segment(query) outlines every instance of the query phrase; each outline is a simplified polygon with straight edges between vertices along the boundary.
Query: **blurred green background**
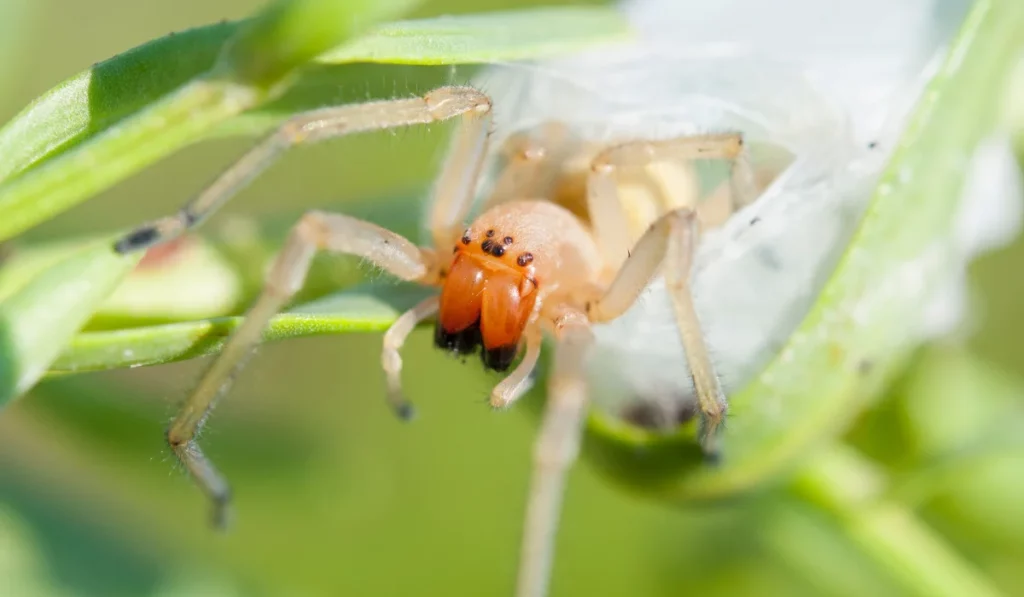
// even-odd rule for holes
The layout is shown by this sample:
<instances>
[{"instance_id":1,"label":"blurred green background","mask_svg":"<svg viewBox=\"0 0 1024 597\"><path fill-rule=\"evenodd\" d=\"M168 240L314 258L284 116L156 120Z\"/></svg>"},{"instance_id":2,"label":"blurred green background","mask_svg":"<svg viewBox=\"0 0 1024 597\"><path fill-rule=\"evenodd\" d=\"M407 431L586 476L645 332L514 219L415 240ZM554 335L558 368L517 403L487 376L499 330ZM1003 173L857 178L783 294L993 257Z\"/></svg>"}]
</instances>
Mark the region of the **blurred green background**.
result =
<instances>
[{"instance_id":1,"label":"blurred green background","mask_svg":"<svg viewBox=\"0 0 1024 597\"><path fill-rule=\"evenodd\" d=\"M205 360L49 380L0 415L0 596L231 595L506 595L514 581L535 421L522 409L495 415L484 402L494 378L432 350L428 330L413 335L405 354L405 384L421 415L413 425L399 424L384 406L378 335L360 335L296 340L264 346L206 428L203 446L232 482L237 500L234 530L222 537L206 530L206 502L174 465L162 439L164 427L199 375ZM857 551L829 518L777 492L737 503L676 509L624 493L584 464L572 471L552 584L555 595L732 595L901 594L893 578ZM1024 404L1016 374L1024 370L1024 353L1017 348L1024 326L1020 302L1024 245L1020 242L975 264L978 330L969 339L972 356L953 346L930 349L878 410L868 414L850 438L896 472L915 466L914 450L927 454L926 436L907 416L936 409L977 434L985 434L985 416L962 415L963 402L979 387L990 389L996 407L1018 412ZM177 29L249 15L263 4L255 0L178 0L169 3L116 0L7 2L1 7L0 112L4 122L44 90L97 61ZM346 210L356 201L413 194L430 178L445 140L446 126L345 139L294 152L228 206L216 219L242 214L286 221L310 206ZM991 575L1010 594L1024 594L1024 451L1017 447L969 467L923 500L921 515L969 561ZM44 240L124 227L172 211L252 142L236 139L209 142L180 153L28 234L27 240ZM414 92L470 75L470 69L356 66L338 86L338 99ZM434 0L419 9L422 16L542 3L514 0ZM385 203L361 205L368 217L389 212Z\"/></svg>"}]
</instances>

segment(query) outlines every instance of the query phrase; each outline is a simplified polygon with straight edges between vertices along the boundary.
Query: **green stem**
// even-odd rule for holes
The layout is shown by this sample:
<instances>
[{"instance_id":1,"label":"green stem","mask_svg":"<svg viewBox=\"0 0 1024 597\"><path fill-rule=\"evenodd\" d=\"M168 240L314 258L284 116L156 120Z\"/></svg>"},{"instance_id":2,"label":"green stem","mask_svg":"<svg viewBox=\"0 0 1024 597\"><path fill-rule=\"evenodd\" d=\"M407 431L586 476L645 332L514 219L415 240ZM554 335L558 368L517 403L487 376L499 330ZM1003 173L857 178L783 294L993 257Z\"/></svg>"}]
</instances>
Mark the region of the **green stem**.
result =
<instances>
[{"instance_id":1,"label":"green stem","mask_svg":"<svg viewBox=\"0 0 1024 597\"><path fill-rule=\"evenodd\" d=\"M924 524L904 504L881 498L886 482L883 473L849 447L837 445L822 452L799 473L793 488L798 495L832 516L851 541L895 577L910 594L932 597L998 596L1003 594L939 536Z\"/></svg>"}]
</instances>

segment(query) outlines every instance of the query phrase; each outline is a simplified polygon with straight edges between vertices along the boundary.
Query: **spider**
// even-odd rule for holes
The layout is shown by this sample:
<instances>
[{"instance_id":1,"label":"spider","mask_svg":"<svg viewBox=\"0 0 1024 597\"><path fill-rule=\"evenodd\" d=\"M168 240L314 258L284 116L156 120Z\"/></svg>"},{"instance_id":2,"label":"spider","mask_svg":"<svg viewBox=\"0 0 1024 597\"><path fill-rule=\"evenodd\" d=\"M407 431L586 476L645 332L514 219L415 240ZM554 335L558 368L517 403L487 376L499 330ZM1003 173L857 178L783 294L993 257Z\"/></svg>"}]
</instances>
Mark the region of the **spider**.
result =
<instances>
[{"instance_id":1,"label":"spider","mask_svg":"<svg viewBox=\"0 0 1024 597\"><path fill-rule=\"evenodd\" d=\"M546 408L534 451L535 463L524 526L518 584L520 595L542 595L546 589L566 471L576 458L588 399L585 383L585 357L594 338L590 327L622 316L657 274L665 277L697 396L700 444L711 460L718 454L716 435L727 409L726 399L708 355L689 289L689 274L703 214L726 213L749 199L750 185L741 135L737 133L632 141L604 147L576 138L568 127L553 122L510 137L501 148L507 162L484 200L482 213L466 226L489 145L493 105L487 95L469 86L441 87L420 97L327 108L295 116L237 161L175 215L146 223L118 241L116 250L129 253L169 241L194 228L290 147L364 131L459 119L459 127L433 189L433 202L428 216L433 245L425 248L377 225L340 214L310 211L295 225L269 271L262 292L169 427L166 437L171 449L212 503L212 523L225 526L230 497L229 485L197 445L197 432L250 356L268 322L301 287L317 251L345 253L365 258L401 280L441 289L400 316L383 337L382 361L389 403L400 417L409 418L413 409L401 392L401 347L416 325L436 316L434 342L439 348L461 354L480 352L484 368L510 372L491 392L490 405L505 409L528 391L546 333L556 340ZM699 159L724 160L732 164L730 180L717 201L701 202L672 185L674 168ZM648 210L624 209L626 199L647 204Z\"/></svg>"}]
</instances>

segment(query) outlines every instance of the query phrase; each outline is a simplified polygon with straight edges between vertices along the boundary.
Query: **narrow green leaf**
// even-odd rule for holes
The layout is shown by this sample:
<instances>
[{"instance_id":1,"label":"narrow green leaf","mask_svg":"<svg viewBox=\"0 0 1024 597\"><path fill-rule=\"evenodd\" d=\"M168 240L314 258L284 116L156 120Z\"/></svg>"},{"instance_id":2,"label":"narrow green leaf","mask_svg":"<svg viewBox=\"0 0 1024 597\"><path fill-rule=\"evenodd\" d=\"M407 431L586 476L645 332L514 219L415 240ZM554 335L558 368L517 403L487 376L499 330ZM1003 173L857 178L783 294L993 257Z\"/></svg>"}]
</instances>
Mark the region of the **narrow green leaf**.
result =
<instances>
[{"instance_id":1,"label":"narrow green leaf","mask_svg":"<svg viewBox=\"0 0 1024 597\"><path fill-rule=\"evenodd\" d=\"M78 334L51 368L53 373L64 373L158 364L202 356L218 352L229 334L241 321L241 317L223 317L212 319L110 331L88 332ZM426 290L407 286L384 285L363 287L341 292L290 310L274 318L263 336L267 341L307 336L361 332L378 332L387 329L400 313L424 297Z\"/></svg>"},{"instance_id":2,"label":"narrow green leaf","mask_svg":"<svg viewBox=\"0 0 1024 597\"><path fill-rule=\"evenodd\" d=\"M220 67L229 77L260 86L274 85L293 70L332 48L337 47L340 41L353 38L379 22L398 17L420 4L423 0L353 0L339 1L317 0L278 0L259 16L245 24L237 39L233 40L227 49Z\"/></svg>"},{"instance_id":3,"label":"narrow green leaf","mask_svg":"<svg viewBox=\"0 0 1024 597\"><path fill-rule=\"evenodd\" d=\"M104 239L68 254L26 281L24 285L8 294L0 303L0 406L4 405L30 388L48 368L70 339L91 317L98 304L106 298L131 270L139 259L134 256L122 256L112 251L112 239Z\"/></svg>"},{"instance_id":4,"label":"narrow green leaf","mask_svg":"<svg viewBox=\"0 0 1024 597\"><path fill-rule=\"evenodd\" d=\"M456 64L540 57L619 37L625 28L621 17L610 9L578 8L535 10L401 22L374 30L349 49L339 42L372 26L376 19L396 16L411 0L345 2L320 0L297 0L273 4L265 14L247 21L203 27L155 40L101 63L44 94L0 130L0 240L7 239L63 211L183 147L217 134L259 134L286 116L337 100L337 85L330 65L358 62L388 62L426 64ZM287 103L275 105L274 115L255 126L231 125L239 116L279 97L291 88ZM312 68L298 69L333 46L337 48Z\"/></svg>"},{"instance_id":5,"label":"narrow green leaf","mask_svg":"<svg viewBox=\"0 0 1024 597\"><path fill-rule=\"evenodd\" d=\"M317 61L329 63L365 61L392 63L433 65L457 63L479 63L518 60L570 52L593 44L596 37L613 39L627 34L628 30L620 16L604 8L592 7L546 7L520 11L461 16L448 16L422 20L397 22L379 26L369 34L320 56Z\"/></svg>"},{"instance_id":6,"label":"narrow green leaf","mask_svg":"<svg viewBox=\"0 0 1024 597\"><path fill-rule=\"evenodd\" d=\"M149 324L207 318L232 313L246 300L244 285L239 273L230 261L208 244L187 237L169 245L165 245L149 251L140 266L104 301L96 309L86 329L114 329Z\"/></svg>"},{"instance_id":7,"label":"narrow green leaf","mask_svg":"<svg viewBox=\"0 0 1024 597\"><path fill-rule=\"evenodd\" d=\"M49 161L37 163L35 168L0 187L0 240L4 240L62 212L77 203L180 148L192 143L213 126L253 106L266 97L265 92L245 86L221 81L196 80L131 116Z\"/></svg>"},{"instance_id":8,"label":"narrow green leaf","mask_svg":"<svg viewBox=\"0 0 1024 597\"><path fill-rule=\"evenodd\" d=\"M5 182L42 161L52 159L61 153L113 126L119 121L143 109L211 68L224 44L239 28L239 21L195 28L151 41L100 63L64 81L35 100L0 130L0 180Z\"/></svg>"},{"instance_id":9,"label":"narrow green leaf","mask_svg":"<svg viewBox=\"0 0 1024 597\"><path fill-rule=\"evenodd\" d=\"M110 296L94 307L92 317L86 329L125 327L149 323L198 319L231 313L244 299L240 275L232 263L213 247L189 238L150 251L136 269L120 283ZM15 294L33 279L98 239L90 238L64 241L15 250L0 266L0 303Z\"/></svg>"},{"instance_id":10,"label":"narrow green leaf","mask_svg":"<svg viewBox=\"0 0 1024 597\"><path fill-rule=\"evenodd\" d=\"M52 92L20 114L0 134L0 146L17 142L6 135L11 128L29 137L28 145L47 148L55 159L42 161L36 154L32 169L0 186L0 240L4 240L63 211L155 161L195 141L218 124L261 103L281 91L271 88L289 72L303 65L312 57L362 31L353 29L358 24L373 26L372 17L396 17L409 2L402 0L379 1L370 14L356 15L327 27L321 20L338 16L339 11L364 9L362 4L352 6L340 0L299 0L278 2L240 28L221 27L231 45L226 59L207 71L198 71L170 94L151 97L133 113L92 133L87 141L73 140L70 147L53 146L62 133L66 138L69 127L47 120L69 112L77 115L76 122L91 127L92 96L81 87L87 79L78 76L76 84L62 86L66 93ZM131 86L137 72L120 70L115 57L105 66L117 79L115 86ZM177 60L168 41L159 57L160 63ZM123 106L107 107L104 116L125 112ZM192 65L203 65L202 54L192 54ZM298 41L303 31L316 33L312 38ZM27 165L11 165L10 172L24 170ZM149 89L166 86L164 76L156 77L162 80ZM87 103L60 100L89 98ZM147 73L162 73L162 64ZM180 78L180 66L169 69ZM36 136L49 137L42 143Z\"/></svg>"}]
</instances>

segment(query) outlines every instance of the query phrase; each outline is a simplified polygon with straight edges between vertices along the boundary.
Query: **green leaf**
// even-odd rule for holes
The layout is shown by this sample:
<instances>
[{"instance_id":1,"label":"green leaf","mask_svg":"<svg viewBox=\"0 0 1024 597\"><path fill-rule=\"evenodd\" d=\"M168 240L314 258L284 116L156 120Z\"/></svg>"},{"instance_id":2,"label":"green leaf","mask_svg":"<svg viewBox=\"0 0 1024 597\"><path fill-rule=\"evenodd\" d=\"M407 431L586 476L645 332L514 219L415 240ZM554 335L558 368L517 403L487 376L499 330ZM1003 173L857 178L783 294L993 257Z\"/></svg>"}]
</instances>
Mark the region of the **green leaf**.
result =
<instances>
[{"instance_id":1,"label":"green leaf","mask_svg":"<svg viewBox=\"0 0 1024 597\"><path fill-rule=\"evenodd\" d=\"M379 22L404 14L422 2L422 0L347 0L343 2L319 0L278 0L260 15L245 24L240 36L230 41L219 67L229 77L266 87L276 84L293 70L328 50L337 46L340 41L354 38Z\"/></svg>"},{"instance_id":2,"label":"green leaf","mask_svg":"<svg viewBox=\"0 0 1024 597\"><path fill-rule=\"evenodd\" d=\"M676 437L657 437L595 412L590 423L589 455L616 479L669 500L709 499L747 490L793 465L812 447L843 430L916 347L906 337L906 321L916 321L922 299L943 280L951 264L946 251L958 212L966 171L965 160L999 122L999 104L1009 75L1018 58L1024 21L1024 3L995 0L976 3L947 56L945 64L924 93L900 145L874 193L863 222L808 315L762 374L730 400L731 415L724 442L726 464L720 468L699 466L688 429ZM906 292L892 286L912 276L921 292ZM772 416L759 415L770 404Z\"/></svg>"},{"instance_id":3,"label":"green leaf","mask_svg":"<svg viewBox=\"0 0 1024 597\"><path fill-rule=\"evenodd\" d=\"M226 40L238 31L239 22L218 24L185 31L155 40L93 66L88 70L71 77L38 98L0 130L0 181L7 182L15 176L43 162L54 158L138 112L211 68Z\"/></svg>"},{"instance_id":4,"label":"green leaf","mask_svg":"<svg viewBox=\"0 0 1024 597\"><path fill-rule=\"evenodd\" d=\"M138 111L93 133L88 140L59 152L48 162L35 161L32 169L0 186L0 241L7 238L66 209L158 159L199 139L208 129L273 97L276 85L289 72L303 65L308 59L362 31L353 30L352 20L371 26L370 16L346 18L327 27L322 19L336 18L347 3L309 0L275 2L264 13L246 23L225 40L229 47L224 59L206 71L198 71L182 85L164 96L151 97ZM86 94L79 77L79 85L62 86L28 108L4 129L16 128L31 137L39 134L52 137L48 121L35 117L39 114L59 115L74 113L80 122L92 122L92 93ZM390 0L372 11L380 17L397 16L408 3L402 0ZM122 71L123 66L115 57L106 66L121 86L131 86L135 77ZM64 100L77 97L78 102L65 102L57 110L46 99ZM308 39L302 35L303 25L316 35ZM163 53L160 60L176 60L173 54ZM24 170L25 166L13 166L12 170ZM14 142L6 137L1 144Z\"/></svg>"},{"instance_id":5,"label":"green leaf","mask_svg":"<svg viewBox=\"0 0 1024 597\"><path fill-rule=\"evenodd\" d=\"M241 323L242 317L223 317L204 320L108 331L87 332L77 335L51 368L52 373L65 373L159 364L218 353L231 331ZM423 298L428 291L421 288L391 285L367 285L334 294L295 308L273 318L264 335L265 341L318 335L384 331L393 323L397 316Z\"/></svg>"},{"instance_id":6,"label":"green leaf","mask_svg":"<svg viewBox=\"0 0 1024 597\"><path fill-rule=\"evenodd\" d=\"M469 64L529 59L544 55L556 55L573 51L593 44L596 36L613 38L627 34L625 24L617 13L597 7L542 7L529 10L490 13L478 15L450 16L422 20L398 22L380 26L370 34L326 53L318 58L318 62L335 63L366 61L399 64L437 65L457 63Z\"/></svg>"},{"instance_id":7,"label":"green leaf","mask_svg":"<svg viewBox=\"0 0 1024 597\"><path fill-rule=\"evenodd\" d=\"M402 22L379 28L347 48L341 42L368 29L376 20L396 16L410 4L409 0L347 2L318 0L279 1L253 20L199 28L152 41L102 63L70 79L40 97L0 131L0 240L7 239L65 210L181 148L216 134L255 134L290 114L277 109L273 118L255 127L232 126L235 117L273 101L292 88L312 94L312 98L290 97L286 109L298 111L324 105L321 88L331 87L329 64L375 61L426 64L454 64L538 57L621 36L625 29L622 19L610 9L583 8L538 10ZM302 69L312 58L333 48L318 68ZM309 75L317 79L311 89L306 85Z\"/></svg>"},{"instance_id":8,"label":"green leaf","mask_svg":"<svg viewBox=\"0 0 1024 597\"><path fill-rule=\"evenodd\" d=\"M66 252L35 274L24 279L20 287L14 288L17 283L9 278L0 284L6 291L0 305L0 407L19 396L35 384L74 334L89 320L97 306L110 294L137 263L139 257L119 255L112 250L112 239L107 238Z\"/></svg>"}]
</instances>

